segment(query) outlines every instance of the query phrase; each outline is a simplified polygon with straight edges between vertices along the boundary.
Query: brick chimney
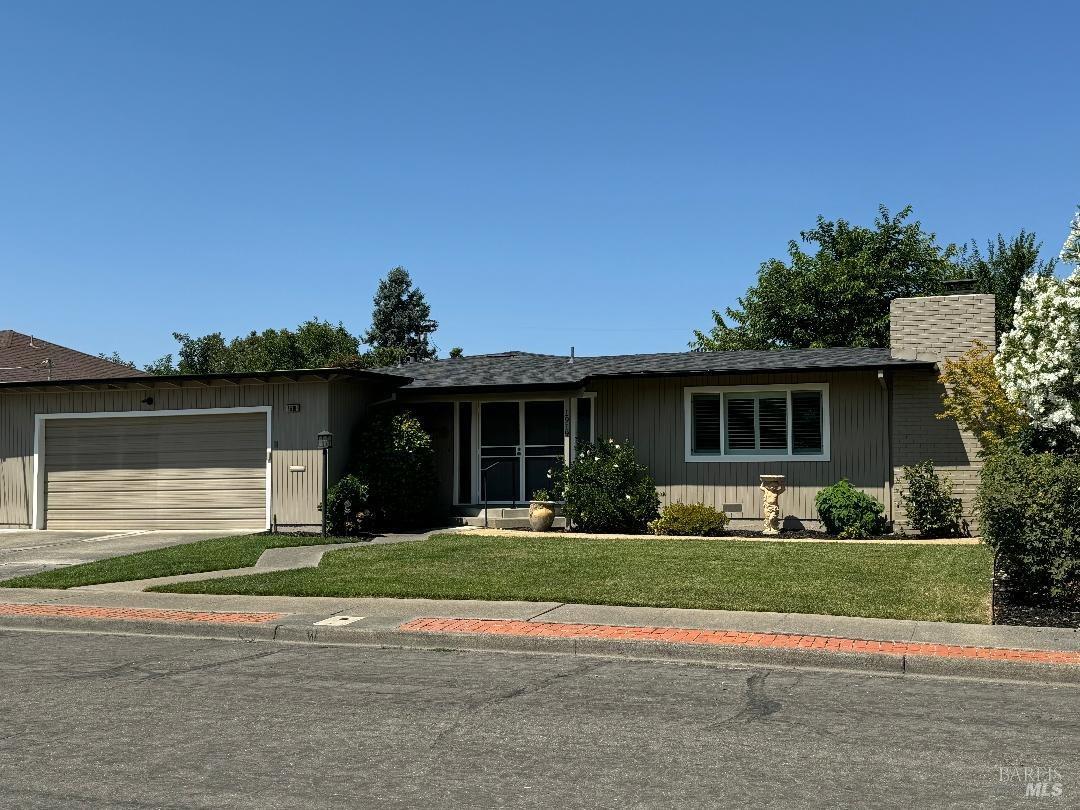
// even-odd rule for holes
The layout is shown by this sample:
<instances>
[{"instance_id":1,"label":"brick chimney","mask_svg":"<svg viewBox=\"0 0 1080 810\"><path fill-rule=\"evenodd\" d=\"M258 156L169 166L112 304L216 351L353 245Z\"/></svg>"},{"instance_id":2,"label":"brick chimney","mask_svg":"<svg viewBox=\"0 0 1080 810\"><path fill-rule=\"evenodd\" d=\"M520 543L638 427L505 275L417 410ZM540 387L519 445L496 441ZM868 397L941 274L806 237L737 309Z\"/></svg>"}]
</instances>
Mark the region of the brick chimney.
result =
<instances>
[{"instance_id":1,"label":"brick chimney","mask_svg":"<svg viewBox=\"0 0 1080 810\"><path fill-rule=\"evenodd\" d=\"M972 347L973 341L978 340L992 349L996 349L995 316L995 297L991 294L959 294L895 299L890 304L890 347L892 355L897 358L939 361L947 358L956 359Z\"/></svg>"}]
</instances>

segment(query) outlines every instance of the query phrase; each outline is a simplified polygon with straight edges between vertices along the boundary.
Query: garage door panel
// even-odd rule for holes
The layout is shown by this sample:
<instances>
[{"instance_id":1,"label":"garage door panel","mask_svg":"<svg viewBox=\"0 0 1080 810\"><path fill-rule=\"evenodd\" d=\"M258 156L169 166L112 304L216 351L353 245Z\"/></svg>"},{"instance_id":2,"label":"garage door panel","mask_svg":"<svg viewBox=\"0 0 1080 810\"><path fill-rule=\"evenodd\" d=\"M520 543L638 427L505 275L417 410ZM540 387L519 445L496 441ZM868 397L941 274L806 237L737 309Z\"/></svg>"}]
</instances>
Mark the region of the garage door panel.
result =
<instances>
[{"instance_id":1,"label":"garage door panel","mask_svg":"<svg viewBox=\"0 0 1080 810\"><path fill-rule=\"evenodd\" d=\"M249 489L265 492L265 475L257 478L224 477L208 479L192 478L160 479L153 486L153 491L162 492L175 491L190 492L215 491L228 488ZM84 478L52 480L49 491L54 494L79 493L125 492L136 486L148 486L146 481L133 479L100 480Z\"/></svg>"},{"instance_id":2,"label":"garage door panel","mask_svg":"<svg viewBox=\"0 0 1080 810\"><path fill-rule=\"evenodd\" d=\"M200 416L196 415L49 420L45 427L46 522L49 528L127 529L134 528L257 530L266 527L266 417L265 413Z\"/></svg>"}]
</instances>

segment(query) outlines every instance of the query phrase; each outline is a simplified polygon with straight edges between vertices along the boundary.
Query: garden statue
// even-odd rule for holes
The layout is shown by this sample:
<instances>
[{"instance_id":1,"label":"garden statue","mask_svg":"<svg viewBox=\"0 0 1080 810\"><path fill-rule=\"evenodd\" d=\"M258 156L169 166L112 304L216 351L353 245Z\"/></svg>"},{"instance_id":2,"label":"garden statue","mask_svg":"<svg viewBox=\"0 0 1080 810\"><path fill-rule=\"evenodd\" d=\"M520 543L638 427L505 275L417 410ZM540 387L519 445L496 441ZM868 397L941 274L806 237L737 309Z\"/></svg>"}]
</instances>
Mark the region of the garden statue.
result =
<instances>
[{"instance_id":1,"label":"garden statue","mask_svg":"<svg viewBox=\"0 0 1080 810\"><path fill-rule=\"evenodd\" d=\"M763 520L763 533L767 535L778 535L780 531L780 524L781 512L779 504L779 497L786 489L786 476L777 474L771 475L760 475L760 485L763 495L763 504L762 508Z\"/></svg>"}]
</instances>

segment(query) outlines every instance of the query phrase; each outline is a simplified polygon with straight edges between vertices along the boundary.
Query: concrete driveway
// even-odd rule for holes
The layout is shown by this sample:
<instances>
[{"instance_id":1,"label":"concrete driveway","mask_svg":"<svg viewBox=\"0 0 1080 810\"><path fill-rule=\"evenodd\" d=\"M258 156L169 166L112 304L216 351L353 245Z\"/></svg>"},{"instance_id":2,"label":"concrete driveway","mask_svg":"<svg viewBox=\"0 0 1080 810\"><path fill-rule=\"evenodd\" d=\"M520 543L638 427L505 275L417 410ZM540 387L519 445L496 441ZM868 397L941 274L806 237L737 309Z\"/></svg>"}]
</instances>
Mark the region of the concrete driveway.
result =
<instances>
[{"instance_id":1,"label":"concrete driveway","mask_svg":"<svg viewBox=\"0 0 1080 810\"><path fill-rule=\"evenodd\" d=\"M8 579L52 569L131 553L187 543L228 534L221 531L123 531L113 532L0 530L0 580Z\"/></svg>"}]
</instances>

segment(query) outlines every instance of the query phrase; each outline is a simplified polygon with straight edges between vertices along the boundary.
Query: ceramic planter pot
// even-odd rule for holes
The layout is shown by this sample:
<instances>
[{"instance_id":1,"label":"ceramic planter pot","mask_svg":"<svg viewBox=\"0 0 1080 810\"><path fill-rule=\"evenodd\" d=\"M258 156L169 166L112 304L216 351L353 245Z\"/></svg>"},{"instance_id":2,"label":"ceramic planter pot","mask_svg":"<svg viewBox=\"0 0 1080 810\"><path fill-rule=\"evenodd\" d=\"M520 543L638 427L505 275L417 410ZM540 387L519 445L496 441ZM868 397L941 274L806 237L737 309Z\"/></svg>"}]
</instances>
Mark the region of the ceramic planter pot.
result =
<instances>
[{"instance_id":1,"label":"ceramic planter pot","mask_svg":"<svg viewBox=\"0 0 1080 810\"><path fill-rule=\"evenodd\" d=\"M553 508L554 504L548 501L531 501L529 509L529 522L532 530L538 532L545 532L550 531L555 517L555 513Z\"/></svg>"}]
</instances>

